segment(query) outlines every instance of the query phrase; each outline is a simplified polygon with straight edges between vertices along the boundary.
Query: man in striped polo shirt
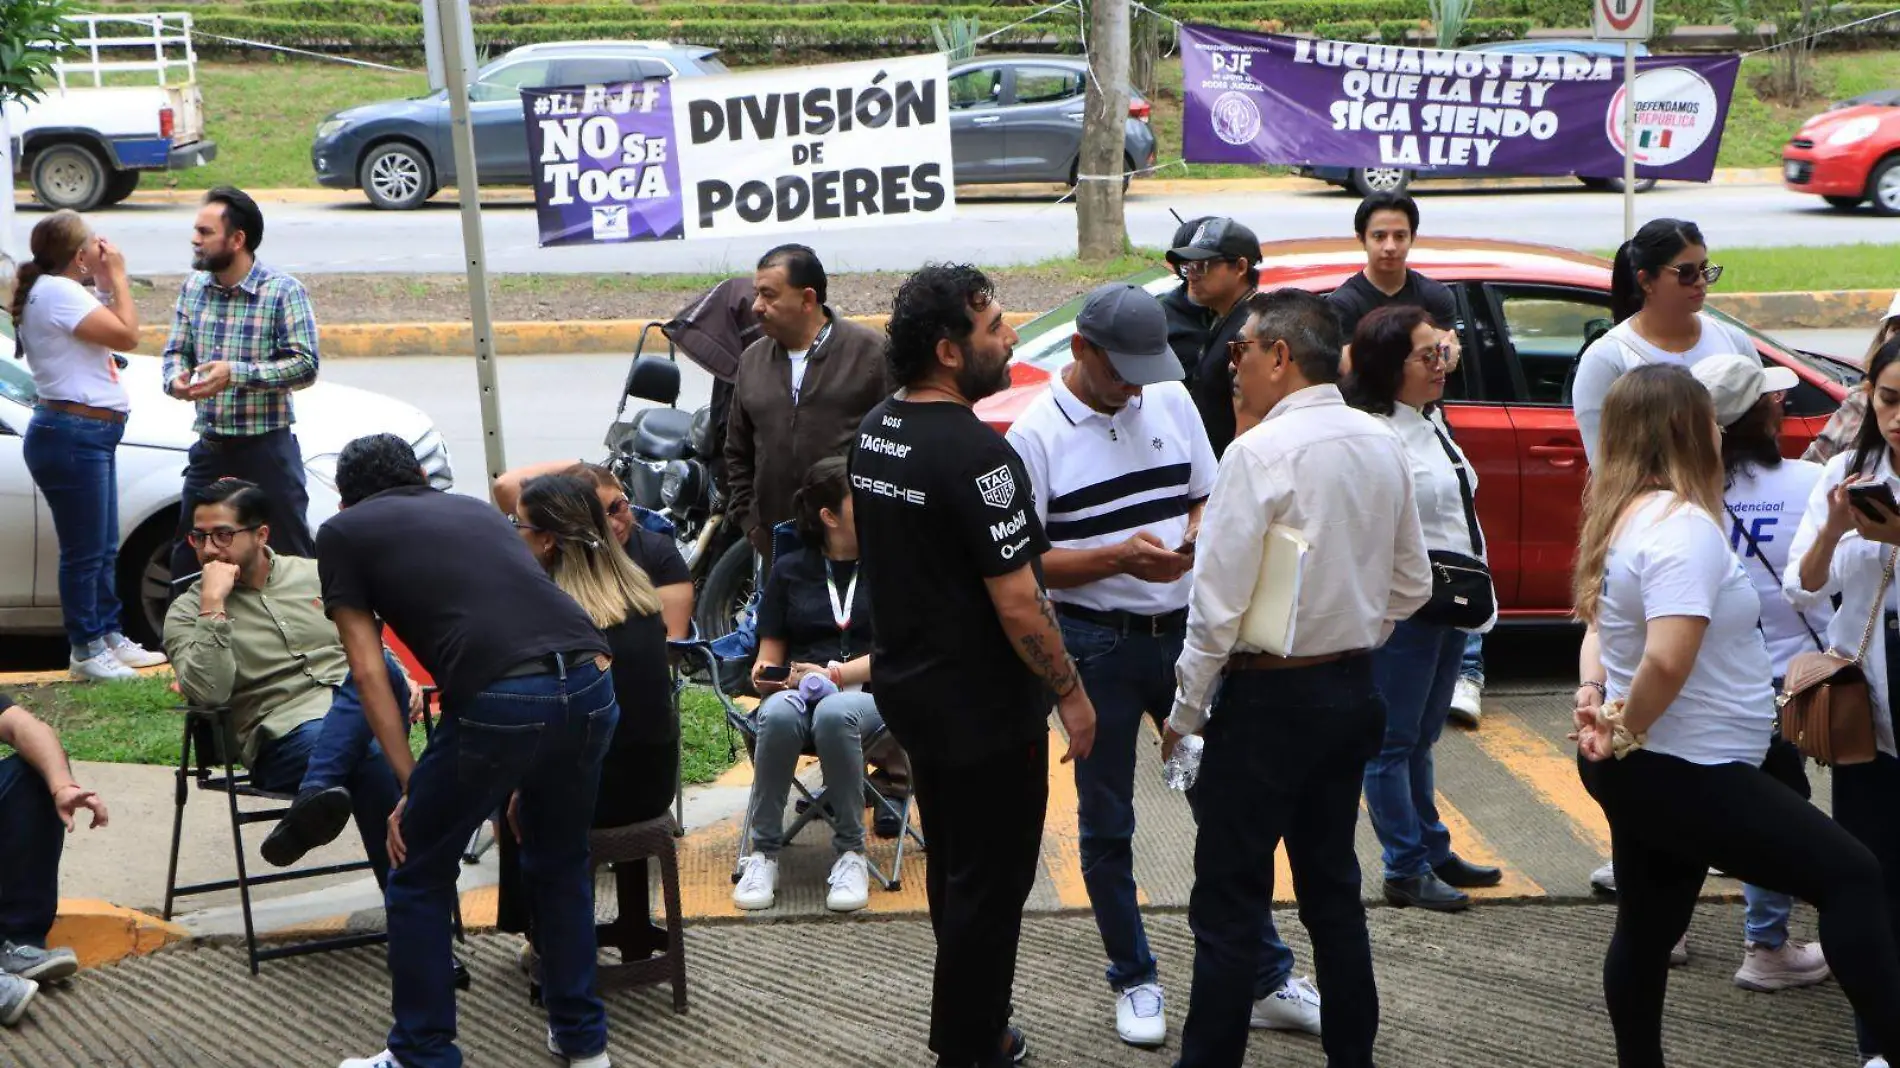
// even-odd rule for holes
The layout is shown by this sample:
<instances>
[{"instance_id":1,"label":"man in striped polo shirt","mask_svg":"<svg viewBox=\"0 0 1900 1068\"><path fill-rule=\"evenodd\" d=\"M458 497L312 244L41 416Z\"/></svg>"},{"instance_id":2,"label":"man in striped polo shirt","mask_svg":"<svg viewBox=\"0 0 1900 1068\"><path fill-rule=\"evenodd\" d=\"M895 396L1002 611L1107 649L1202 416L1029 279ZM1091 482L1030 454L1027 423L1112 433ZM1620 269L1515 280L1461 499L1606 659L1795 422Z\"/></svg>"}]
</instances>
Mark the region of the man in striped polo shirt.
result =
<instances>
[{"instance_id":1,"label":"man in striped polo shirt","mask_svg":"<svg viewBox=\"0 0 1900 1068\"><path fill-rule=\"evenodd\" d=\"M1106 976L1117 997L1117 1031L1124 1041L1137 1046L1161 1046L1166 1034L1162 990L1138 909L1132 859L1134 773L1143 716L1159 723L1170 711L1185 630L1195 532L1216 475L1216 457L1169 341L1167 318L1159 302L1136 286L1117 283L1090 292L1077 319L1071 362L1015 423L1008 434L1035 488L1034 505L1053 548L1041 560L1064 638L1097 711L1097 741L1091 754L1075 763L1083 877L1110 963ZM1254 1022L1264 1027L1318 1031L1317 996L1303 980L1291 980L1292 956L1266 916Z\"/></svg>"}]
</instances>

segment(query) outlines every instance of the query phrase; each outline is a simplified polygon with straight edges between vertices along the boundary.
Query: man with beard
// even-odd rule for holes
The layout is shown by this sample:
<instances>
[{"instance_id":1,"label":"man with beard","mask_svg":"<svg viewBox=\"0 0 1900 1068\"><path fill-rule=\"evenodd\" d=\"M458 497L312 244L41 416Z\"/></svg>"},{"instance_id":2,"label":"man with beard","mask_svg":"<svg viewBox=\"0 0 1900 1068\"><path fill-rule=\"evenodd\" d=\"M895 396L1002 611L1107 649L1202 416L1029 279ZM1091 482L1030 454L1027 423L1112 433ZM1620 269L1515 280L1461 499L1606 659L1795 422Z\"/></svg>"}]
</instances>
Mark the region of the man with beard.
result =
<instances>
[{"instance_id":1,"label":"man with beard","mask_svg":"<svg viewBox=\"0 0 1900 1068\"><path fill-rule=\"evenodd\" d=\"M1009 385L1008 364L1015 340L987 278L972 266L932 264L899 286L889 323L887 361L900 390L865 416L851 461L851 481L863 574L877 626L871 682L888 725L913 762L913 789L931 838L926 888L937 947L929 1044L940 1068L1008 1066L1026 1055L1026 1039L1010 1022L1010 999L1024 902L1035 880L1048 786L1048 712L1052 690L1069 740L1065 761L1089 755L1096 718L1041 582L1037 560L1049 548L1031 498L1033 489L1015 449L974 415L973 404Z\"/></svg>"},{"instance_id":2,"label":"man with beard","mask_svg":"<svg viewBox=\"0 0 1900 1068\"><path fill-rule=\"evenodd\" d=\"M300 446L290 428L294 420L290 393L315 383L318 372L317 328L305 290L297 280L256 261L265 229L261 212L252 197L233 187L209 190L193 225L193 269L176 302L171 333L163 354L163 378L168 395L195 403L198 440L190 447L172 560L174 578L195 573L196 555L187 540L196 503L205 488L221 478L236 477L257 485L270 503L269 521L278 553L312 558L316 549L306 520L307 496Z\"/></svg>"}]
</instances>

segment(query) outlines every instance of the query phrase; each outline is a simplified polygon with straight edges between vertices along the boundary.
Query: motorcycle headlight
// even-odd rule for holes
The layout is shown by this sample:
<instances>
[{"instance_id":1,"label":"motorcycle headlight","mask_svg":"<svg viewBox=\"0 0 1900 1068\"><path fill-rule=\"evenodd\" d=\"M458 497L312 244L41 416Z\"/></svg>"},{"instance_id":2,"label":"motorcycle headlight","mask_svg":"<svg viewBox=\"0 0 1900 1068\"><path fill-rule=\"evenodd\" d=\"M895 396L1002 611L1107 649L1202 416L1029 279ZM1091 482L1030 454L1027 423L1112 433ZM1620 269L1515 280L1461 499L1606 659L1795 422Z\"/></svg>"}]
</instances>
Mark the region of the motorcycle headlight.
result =
<instances>
[{"instance_id":1,"label":"motorcycle headlight","mask_svg":"<svg viewBox=\"0 0 1900 1068\"><path fill-rule=\"evenodd\" d=\"M699 467L690 461L676 460L668 463L662 474L660 495L663 505L670 510L693 503L699 496Z\"/></svg>"},{"instance_id":2,"label":"motorcycle headlight","mask_svg":"<svg viewBox=\"0 0 1900 1068\"><path fill-rule=\"evenodd\" d=\"M1873 116L1863 116L1845 123L1832 132L1826 139L1826 145L1838 147L1852 145L1871 137L1879 127L1880 119Z\"/></svg>"}]
</instances>

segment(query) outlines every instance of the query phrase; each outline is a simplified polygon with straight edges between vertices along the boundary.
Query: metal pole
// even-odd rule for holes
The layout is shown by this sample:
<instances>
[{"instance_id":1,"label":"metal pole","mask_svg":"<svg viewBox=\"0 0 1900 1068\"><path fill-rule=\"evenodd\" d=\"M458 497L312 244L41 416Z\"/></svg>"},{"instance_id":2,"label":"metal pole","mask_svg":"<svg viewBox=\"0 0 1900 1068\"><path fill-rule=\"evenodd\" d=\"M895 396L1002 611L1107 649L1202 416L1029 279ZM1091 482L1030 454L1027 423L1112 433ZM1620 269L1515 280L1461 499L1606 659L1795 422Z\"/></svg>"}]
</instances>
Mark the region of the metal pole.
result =
<instances>
[{"instance_id":1,"label":"metal pole","mask_svg":"<svg viewBox=\"0 0 1900 1068\"><path fill-rule=\"evenodd\" d=\"M1624 82L1623 135L1624 159L1623 182L1624 232L1626 242L1633 238L1636 230L1635 215L1635 123L1636 41L1627 38L1624 42Z\"/></svg>"},{"instance_id":2,"label":"metal pole","mask_svg":"<svg viewBox=\"0 0 1900 1068\"><path fill-rule=\"evenodd\" d=\"M437 7L436 27L441 36L445 81L452 118L451 136L458 179L458 187L487 472L491 481L506 470L503 444L483 231L481 226L479 188L469 109L469 89L463 36L469 15L466 0L431 0Z\"/></svg>"}]
</instances>

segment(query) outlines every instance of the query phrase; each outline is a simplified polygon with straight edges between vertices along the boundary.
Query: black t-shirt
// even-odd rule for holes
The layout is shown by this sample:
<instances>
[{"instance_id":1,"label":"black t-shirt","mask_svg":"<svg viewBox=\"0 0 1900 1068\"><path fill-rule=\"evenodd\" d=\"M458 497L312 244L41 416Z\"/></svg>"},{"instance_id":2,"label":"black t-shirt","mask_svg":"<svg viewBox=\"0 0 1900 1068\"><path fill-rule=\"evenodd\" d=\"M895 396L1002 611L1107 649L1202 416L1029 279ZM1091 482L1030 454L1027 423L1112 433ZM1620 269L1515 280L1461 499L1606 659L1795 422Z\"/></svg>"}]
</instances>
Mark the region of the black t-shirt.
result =
<instances>
[{"instance_id":1,"label":"black t-shirt","mask_svg":"<svg viewBox=\"0 0 1900 1068\"><path fill-rule=\"evenodd\" d=\"M807 546L779 557L768 576L758 612L757 631L759 638L785 640L791 661L823 665L833 660L843 662L872 652L874 632L868 591L861 580L854 583L860 569L857 561L830 561L829 579L824 552ZM846 625L840 628L833 611L833 595L844 610Z\"/></svg>"},{"instance_id":2,"label":"black t-shirt","mask_svg":"<svg viewBox=\"0 0 1900 1068\"><path fill-rule=\"evenodd\" d=\"M627 619L602 631L612 657L613 688L621 713L611 747L616 750L632 745L662 743L678 738L680 730L669 668L666 625L663 616L657 612L649 616L629 615Z\"/></svg>"},{"instance_id":3,"label":"black t-shirt","mask_svg":"<svg viewBox=\"0 0 1900 1068\"><path fill-rule=\"evenodd\" d=\"M856 527L875 628L872 674L880 711L901 744L918 760L964 764L1043 734L1051 699L1041 680L1022 662L1001 625L984 581L1036 563L1049 544L1033 507L1033 487L1015 450L967 408L953 403L913 403L891 398L874 407L863 421L850 463Z\"/></svg>"},{"instance_id":4,"label":"black t-shirt","mask_svg":"<svg viewBox=\"0 0 1900 1068\"><path fill-rule=\"evenodd\" d=\"M366 610L383 620L413 652L440 687L450 706L468 701L507 670L533 658L557 652L609 652L607 644L580 605L552 582L503 515L485 501L421 487L405 487L378 493L339 513L320 527L317 539L320 579L327 613L343 608Z\"/></svg>"},{"instance_id":5,"label":"black t-shirt","mask_svg":"<svg viewBox=\"0 0 1900 1068\"><path fill-rule=\"evenodd\" d=\"M632 561L642 569L656 588L692 582L692 575L673 539L646 529L636 523L630 532L624 547Z\"/></svg>"},{"instance_id":6,"label":"black t-shirt","mask_svg":"<svg viewBox=\"0 0 1900 1068\"><path fill-rule=\"evenodd\" d=\"M1237 340L1249 317L1242 298L1225 316L1216 318L1209 314L1207 328L1198 337L1199 355L1197 365L1188 378L1188 387L1216 456L1222 455L1235 436L1237 425L1234 410L1233 377L1228 343Z\"/></svg>"},{"instance_id":7,"label":"black t-shirt","mask_svg":"<svg viewBox=\"0 0 1900 1068\"><path fill-rule=\"evenodd\" d=\"M1356 273L1326 298L1340 317L1345 342L1349 344L1359 322L1372 311L1388 305L1410 305L1424 308L1437 328L1441 330L1453 329L1456 319L1456 303L1450 288L1408 268L1404 285L1395 293L1387 295L1372 284L1363 271Z\"/></svg>"}]
</instances>

